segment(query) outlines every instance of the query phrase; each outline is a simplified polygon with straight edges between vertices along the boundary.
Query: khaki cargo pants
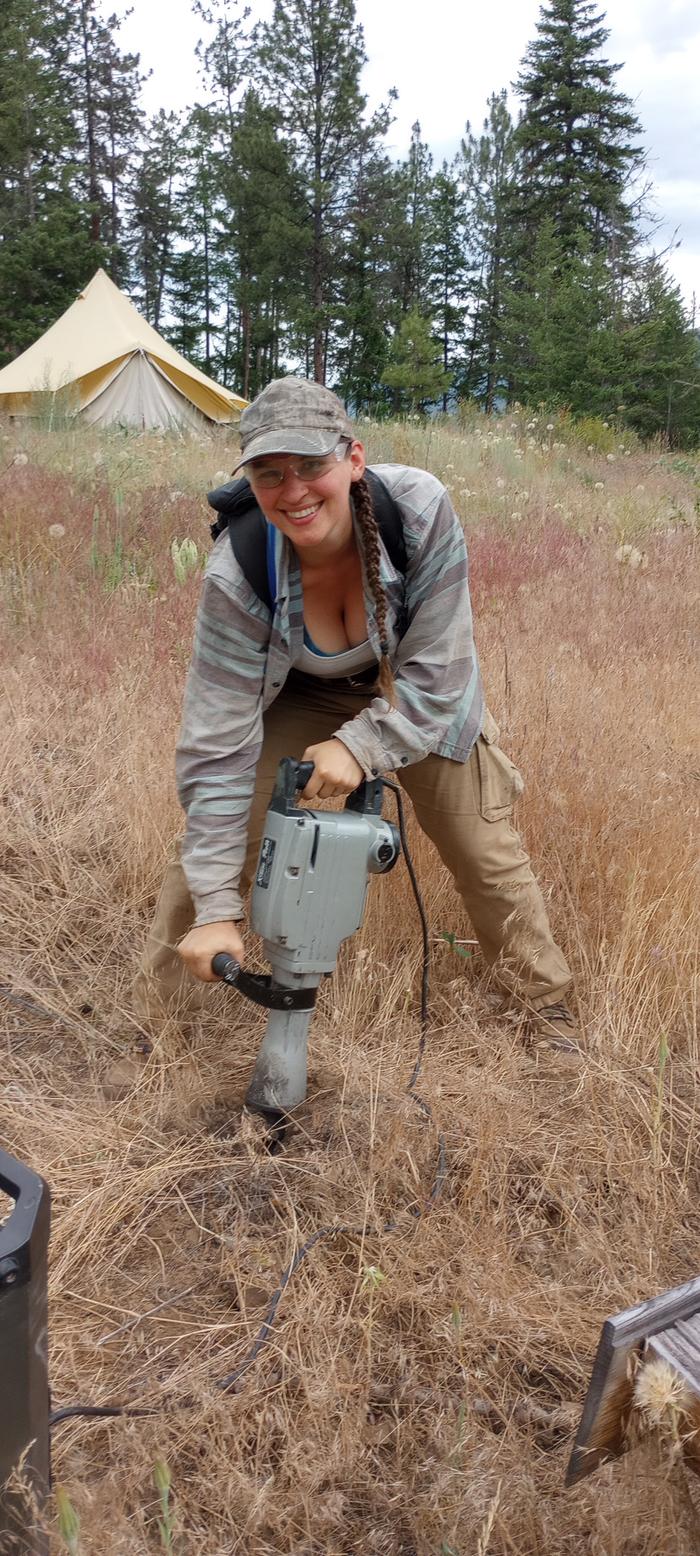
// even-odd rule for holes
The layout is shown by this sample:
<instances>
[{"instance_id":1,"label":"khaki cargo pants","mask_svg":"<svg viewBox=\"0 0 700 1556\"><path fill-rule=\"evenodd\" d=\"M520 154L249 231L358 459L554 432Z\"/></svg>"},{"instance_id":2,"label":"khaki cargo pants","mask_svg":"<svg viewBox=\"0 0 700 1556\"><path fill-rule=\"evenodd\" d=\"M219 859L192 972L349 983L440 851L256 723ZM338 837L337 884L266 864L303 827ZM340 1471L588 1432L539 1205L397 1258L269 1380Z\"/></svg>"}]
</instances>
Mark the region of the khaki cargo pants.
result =
<instances>
[{"instance_id":1,"label":"khaki cargo pants","mask_svg":"<svg viewBox=\"0 0 700 1556\"><path fill-rule=\"evenodd\" d=\"M543 899L512 818L514 802L524 786L519 772L495 743L499 731L488 713L484 730L466 764L434 755L397 771L397 779L412 801L418 822L451 873L484 955L501 985L527 1008L535 1009L562 999L572 980L566 960L553 940ZM265 817L279 761L285 755L300 758L306 746L327 739L371 700L371 689L350 690L327 687L318 679L309 690L308 678L292 677L265 715L263 748L258 764L243 883L247 886L254 874ZM166 1010L190 1005L207 990L187 973L174 948L194 922L194 909L178 854L168 865L135 986L136 1011L148 1021Z\"/></svg>"}]
</instances>

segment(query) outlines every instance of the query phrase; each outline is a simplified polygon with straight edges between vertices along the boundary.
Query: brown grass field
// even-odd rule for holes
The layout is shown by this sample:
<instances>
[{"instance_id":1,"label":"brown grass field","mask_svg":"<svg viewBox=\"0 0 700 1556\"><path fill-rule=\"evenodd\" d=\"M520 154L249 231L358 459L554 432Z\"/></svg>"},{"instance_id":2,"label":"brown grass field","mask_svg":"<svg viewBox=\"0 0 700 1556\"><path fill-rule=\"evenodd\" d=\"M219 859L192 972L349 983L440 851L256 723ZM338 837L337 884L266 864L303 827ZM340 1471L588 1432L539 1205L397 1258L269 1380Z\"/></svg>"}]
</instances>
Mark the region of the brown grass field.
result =
<instances>
[{"instance_id":1,"label":"brown grass field","mask_svg":"<svg viewBox=\"0 0 700 1556\"><path fill-rule=\"evenodd\" d=\"M21 426L0 430L2 928L0 1022L4 1077L1 1143L41 1172L52 1186L51 1378L54 1407L79 1401L190 1405L152 1418L66 1422L53 1436L54 1474L82 1521L72 1545L59 1534L52 1501L52 1550L136 1556L165 1549L197 1556L671 1556L700 1550L700 1527L677 1454L655 1438L569 1491L562 1483L603 1318L700 1273L696 888L699 461L636 446L613 429L514 416L492 424L364 427L370 456L427 465L449 484L469 538L477 638L490 705L527 784L518 817L572 966L591 1058L582 1076L538 1070L515 1024L500 1017L487 972L471 945L461 957L441 937L472 938L444 870L414 830L415 857L433 936L430 1038L420 1085L446 1138L450 1173L441 1199L424 1219L408 1214L430 1193L436 1138L405 1094L419 1035L420 932L404 869L372 884L367 919L325 989L312 1030L310 1095L282 1152L271 1156L241 1102L264 1017L218 988L201 1014L170 1020L148 1048L131 1005L130 984L179 818L171 766L200 573L177 583L169 548L174 538L208 548L206 488L233 464L231 435L187 441ZM364 1228L317 1244L285 1290L272 1337L232 1395L213 1386L246 1355L280 1271L314 1229L331 1223ZM175 1532L159 1531L155 1461L169 1465Z\"/></svg>"}]
</instances>

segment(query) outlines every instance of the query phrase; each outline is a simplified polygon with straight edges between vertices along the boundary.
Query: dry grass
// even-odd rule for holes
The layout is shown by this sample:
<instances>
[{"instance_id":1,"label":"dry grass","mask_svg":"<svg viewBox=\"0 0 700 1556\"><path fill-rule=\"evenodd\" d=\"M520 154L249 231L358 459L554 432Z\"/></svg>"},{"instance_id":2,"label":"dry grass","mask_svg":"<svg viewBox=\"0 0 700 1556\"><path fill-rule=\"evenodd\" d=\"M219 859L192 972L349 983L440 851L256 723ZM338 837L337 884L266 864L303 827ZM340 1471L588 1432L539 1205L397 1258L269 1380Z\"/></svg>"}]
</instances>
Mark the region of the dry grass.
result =
<instances>
[{"instance_id":1,"label":"dry grass","mask_svg":"<svg viewBox=\"0 0 700 1556\"><path fill-rule=\"evenodd\" d=\"M692 462L634 449L582 447L569 427L528 426L518 419L475 429L368 428L371 455L426 462L448 481L469 533L479 643L490 703L529 782L519 816L575 974L593 1059L582 1081L538 1076L516 1030L497 1019L484 966L456 958L438 936L471 933L429 848L416 837L416 859L436 942L432 989L433 1028L421 1086L447 1135L450 1178L439 1208L417 1223L406 1213L431 1186L436 1141L403 1094L417 1043L418 927L403 876L374 883L367 919L325 995L313 1028L310 1098L283 1153L270 1157L240 1104L261 1022L220 990L196 1021L170 1024L144 1058L128 991L169 843L180 825L170 766L198 583L175 584L169 544L188 535L206 545L202 490L233 461L227 443L114 438L42 428L0 436L0 560L5 664L0 742L3 892L2 983L55 1018L0 1000L5 1082L0 1118L3 1143L46 1175L53 1191L51 1365L54 1402L195 1398L192 1409L152 1419L67 1423L54 1437L54 1472L81 1514L80 1551L130 1556L160 1549L154 1463L169 1464L181 1554L265 1556L410 1556L671 1556L698 1548L675 1476L645 1449L565 1494L561 1483L602 1318L698 1272L697 940L693 928L697 772L695 671L697 471ZM361 1223L364 1238L337 1238L314 1248L285 1294L274 1336L237 1394L223 1398L211 1386L245 1355L280 1269L319 1224ZM398 1209L400 1233L377 1231Z\"/></svg>"}]
</instances>

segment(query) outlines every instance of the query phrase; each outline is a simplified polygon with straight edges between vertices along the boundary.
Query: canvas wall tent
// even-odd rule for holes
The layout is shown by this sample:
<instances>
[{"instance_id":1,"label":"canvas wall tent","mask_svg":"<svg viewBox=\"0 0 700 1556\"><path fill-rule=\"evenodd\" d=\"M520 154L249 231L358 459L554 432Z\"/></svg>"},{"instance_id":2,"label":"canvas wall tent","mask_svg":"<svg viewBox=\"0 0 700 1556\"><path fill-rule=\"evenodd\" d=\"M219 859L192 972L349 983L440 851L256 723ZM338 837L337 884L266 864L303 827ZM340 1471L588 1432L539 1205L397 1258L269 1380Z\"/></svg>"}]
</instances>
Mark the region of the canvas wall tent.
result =
<instances>
[{"instance_id":1,"label":"canvas wall tent","mask_svg":"<svg viewBox=\"0 0 700 1556\"><path fill-rule=\"evenodd\" d=\"M247 402L215 382L193 366L161 337L101 268L67 311L33 345L0 372L0 415L33 416L45 408L48 395L60 393L60 402L92 424L151 428L183 427L200 428L208 424L236 421Z\"/></svg>"}]
</instances>

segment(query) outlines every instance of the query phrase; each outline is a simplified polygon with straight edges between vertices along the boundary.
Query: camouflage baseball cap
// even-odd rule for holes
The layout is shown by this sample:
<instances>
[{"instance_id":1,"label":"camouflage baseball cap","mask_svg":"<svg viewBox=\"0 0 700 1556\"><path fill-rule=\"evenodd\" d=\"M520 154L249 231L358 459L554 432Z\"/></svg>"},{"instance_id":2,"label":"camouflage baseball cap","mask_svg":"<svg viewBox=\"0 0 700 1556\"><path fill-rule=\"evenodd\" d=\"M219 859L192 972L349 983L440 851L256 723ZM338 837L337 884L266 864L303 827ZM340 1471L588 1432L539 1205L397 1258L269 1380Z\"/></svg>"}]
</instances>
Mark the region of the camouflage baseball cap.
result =
<instances>
[{"instance_id":1,"label":"camouflage baseball cap","mask_svg":"<svg viewBox=\"0 0 700 1556\"><path fill-rule=\"evenodd\" d=\"M239 424L241 451L239 465L267 454L288 453L310 456L322 456L331 452L342 438L354 439L354 431L341 400L323 385L292 376L272 381L242 413Z\"/></svg>"}]
</instances>

